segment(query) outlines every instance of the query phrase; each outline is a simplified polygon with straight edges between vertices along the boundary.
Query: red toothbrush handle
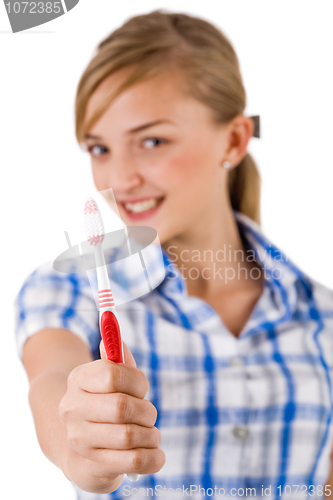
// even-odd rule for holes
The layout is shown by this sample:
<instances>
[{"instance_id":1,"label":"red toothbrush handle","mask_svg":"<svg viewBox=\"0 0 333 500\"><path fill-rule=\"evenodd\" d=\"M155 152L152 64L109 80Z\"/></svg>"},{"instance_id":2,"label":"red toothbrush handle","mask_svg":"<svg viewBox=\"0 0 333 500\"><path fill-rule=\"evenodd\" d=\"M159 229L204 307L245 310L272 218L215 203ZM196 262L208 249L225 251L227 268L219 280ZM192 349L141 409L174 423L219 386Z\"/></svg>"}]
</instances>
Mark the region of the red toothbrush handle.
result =
<instances>
[{"instance_id":1,"label":"red toothbrush handle","mask_svg":"<svg viewBox=\"0 0 333 500\"><path fill-rule=\"evenodd\" d=\"M109 311L104 311L101 317L100 324L101 333L107 357L111 361L119 363L123 363L122 348L122 344L120 327L117 319L113 312Z\"/></svg>"}]
</instances>

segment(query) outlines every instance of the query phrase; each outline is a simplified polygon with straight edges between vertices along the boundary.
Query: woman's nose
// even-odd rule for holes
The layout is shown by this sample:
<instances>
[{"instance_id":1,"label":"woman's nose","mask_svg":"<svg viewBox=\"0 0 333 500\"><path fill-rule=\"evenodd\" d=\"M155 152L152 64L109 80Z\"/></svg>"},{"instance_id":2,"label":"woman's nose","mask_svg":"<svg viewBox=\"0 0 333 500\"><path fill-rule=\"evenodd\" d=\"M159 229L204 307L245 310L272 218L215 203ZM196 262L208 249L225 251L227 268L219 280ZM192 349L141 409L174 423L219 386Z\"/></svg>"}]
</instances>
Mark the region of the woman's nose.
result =
<instances>
[{"instance_id":1,"label":"woman's nose","mask_svg":"<svg viewBox=\"0 0 333 500\"><path fill-rule=\"evenodd\" d=\"M111 162L108 171L108 180L110 185L115 192L122 192L129 191L137 187L142 183L142 179L140 174L132 159L128 157L114 158Z\"/></svg>"}]
</instances>

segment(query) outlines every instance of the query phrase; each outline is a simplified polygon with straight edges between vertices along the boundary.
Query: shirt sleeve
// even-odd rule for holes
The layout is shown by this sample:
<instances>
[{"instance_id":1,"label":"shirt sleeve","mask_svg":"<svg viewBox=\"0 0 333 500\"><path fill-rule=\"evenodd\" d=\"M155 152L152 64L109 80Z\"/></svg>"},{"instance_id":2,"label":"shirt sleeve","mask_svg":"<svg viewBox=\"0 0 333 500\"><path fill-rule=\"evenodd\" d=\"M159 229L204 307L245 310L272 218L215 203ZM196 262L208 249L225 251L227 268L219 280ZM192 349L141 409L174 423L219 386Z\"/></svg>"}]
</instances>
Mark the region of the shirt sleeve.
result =
<instances>
[{"instance_id":1,"label":"shirt sleeve","mask_svg":"<svg viewBox=\"0 0 333 500\"><path fill-rule=\"evenodd\" d=\"M98 311L87 275L83 273L73 273L67 274L58 272L53 269L52 263L47 263L36 269L24 282L15 300L14 306L15 312L15 336L18 354L21 360L24 343L30 337L44 328L66 328L75 334L87 344L95 360L99 358L99 344L100 340Z\"/></svg>"}]
</instances>

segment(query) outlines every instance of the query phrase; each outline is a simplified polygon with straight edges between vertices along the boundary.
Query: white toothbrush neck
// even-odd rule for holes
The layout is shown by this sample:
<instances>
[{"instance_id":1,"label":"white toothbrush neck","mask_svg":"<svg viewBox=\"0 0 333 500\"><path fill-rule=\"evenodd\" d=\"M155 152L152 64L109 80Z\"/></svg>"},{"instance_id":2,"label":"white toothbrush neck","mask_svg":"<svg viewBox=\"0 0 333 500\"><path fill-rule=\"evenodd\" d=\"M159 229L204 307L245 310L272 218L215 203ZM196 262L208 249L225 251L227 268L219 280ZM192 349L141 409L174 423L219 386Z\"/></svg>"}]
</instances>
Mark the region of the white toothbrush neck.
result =
<instances>
[{"instance_id":1,"label":"white toothbrush neck","mask_svg":"<svg viewBox=\"0 0 333 500\"><path fill-rule=\"evenodd\" d=\"M98 290L101 290L110 289L110 284L107 269L105 264L105 260L103 251L100 243L99 245L95 246L94 249L97 276L98 286Z\"/></svg>"}]
</instances>

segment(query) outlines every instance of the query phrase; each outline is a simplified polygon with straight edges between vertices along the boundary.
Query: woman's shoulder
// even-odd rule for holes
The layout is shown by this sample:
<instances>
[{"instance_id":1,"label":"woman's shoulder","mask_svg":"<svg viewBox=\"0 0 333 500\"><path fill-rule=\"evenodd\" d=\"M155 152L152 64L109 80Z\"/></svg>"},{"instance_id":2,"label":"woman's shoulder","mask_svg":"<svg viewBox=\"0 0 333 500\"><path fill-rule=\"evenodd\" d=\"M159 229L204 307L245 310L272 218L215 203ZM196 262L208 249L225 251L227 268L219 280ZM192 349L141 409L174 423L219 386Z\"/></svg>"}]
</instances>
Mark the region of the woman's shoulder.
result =
<instances>
[{"instance_id":1,"label":"woman's shoulder","mask_svg":"<svg viewBox=\"0 0 333 500\"><path fill-rule=\"evenodd\" d=\"M311 307L319 309L317 310L333 311L333 288L328 287L318 280L313 278L305 271L285 252L268 237L262 227L256 222L242 213L234 211L235 218L241 233L245 239L249 248L255 253L256 261L260 263L270 277L278 283L278 288L282 285L285 294L291 302L295 301L297 295L302 304Z\"/></svg>"},{"instance_id":2,"label":"woman's shoulder","mask_svg":"<svg viewBox=\"0 0 333 500\"><path fill-rule=\"evenodd\" d=\"M61 272L55 269L53 261L48 261L41 264L28 273L21 281L18 296L24 293L29 289L33 289L34 288L40 290L44 288L52 288L59 291L63 288L68 286L72 287L81 288L79 289L90 287L90 284L87 275L78 269L73 267L71 272Z\"/></svg>"},{"instance_id":3,"label":"woman's shoulder","mask_svg":"<svg viewBox=\"0 0 333 500\"><path fill-rule=\"evenodd\" d=\"M312 287L312 295L314 302L317 306L319 308L323 311L333 311L333 289L325 285L321 282L315 279L308 277Z\"/></svg>"},{"instance_id":4,"label":"woman's shoulder","mask_svg":"<svg viewBox=\"0 0 333 500\"><path fill-rule=\"evenodd\" d=\"M333 289L323 283L319 280L312 277L298 268L299 275L294 284L294 291L296 298L296 308L297 316L300 315L303 319L306 317L317 322L321 332L325 331L331 339L333 331Z\"/></svg>"}]
</instances>

